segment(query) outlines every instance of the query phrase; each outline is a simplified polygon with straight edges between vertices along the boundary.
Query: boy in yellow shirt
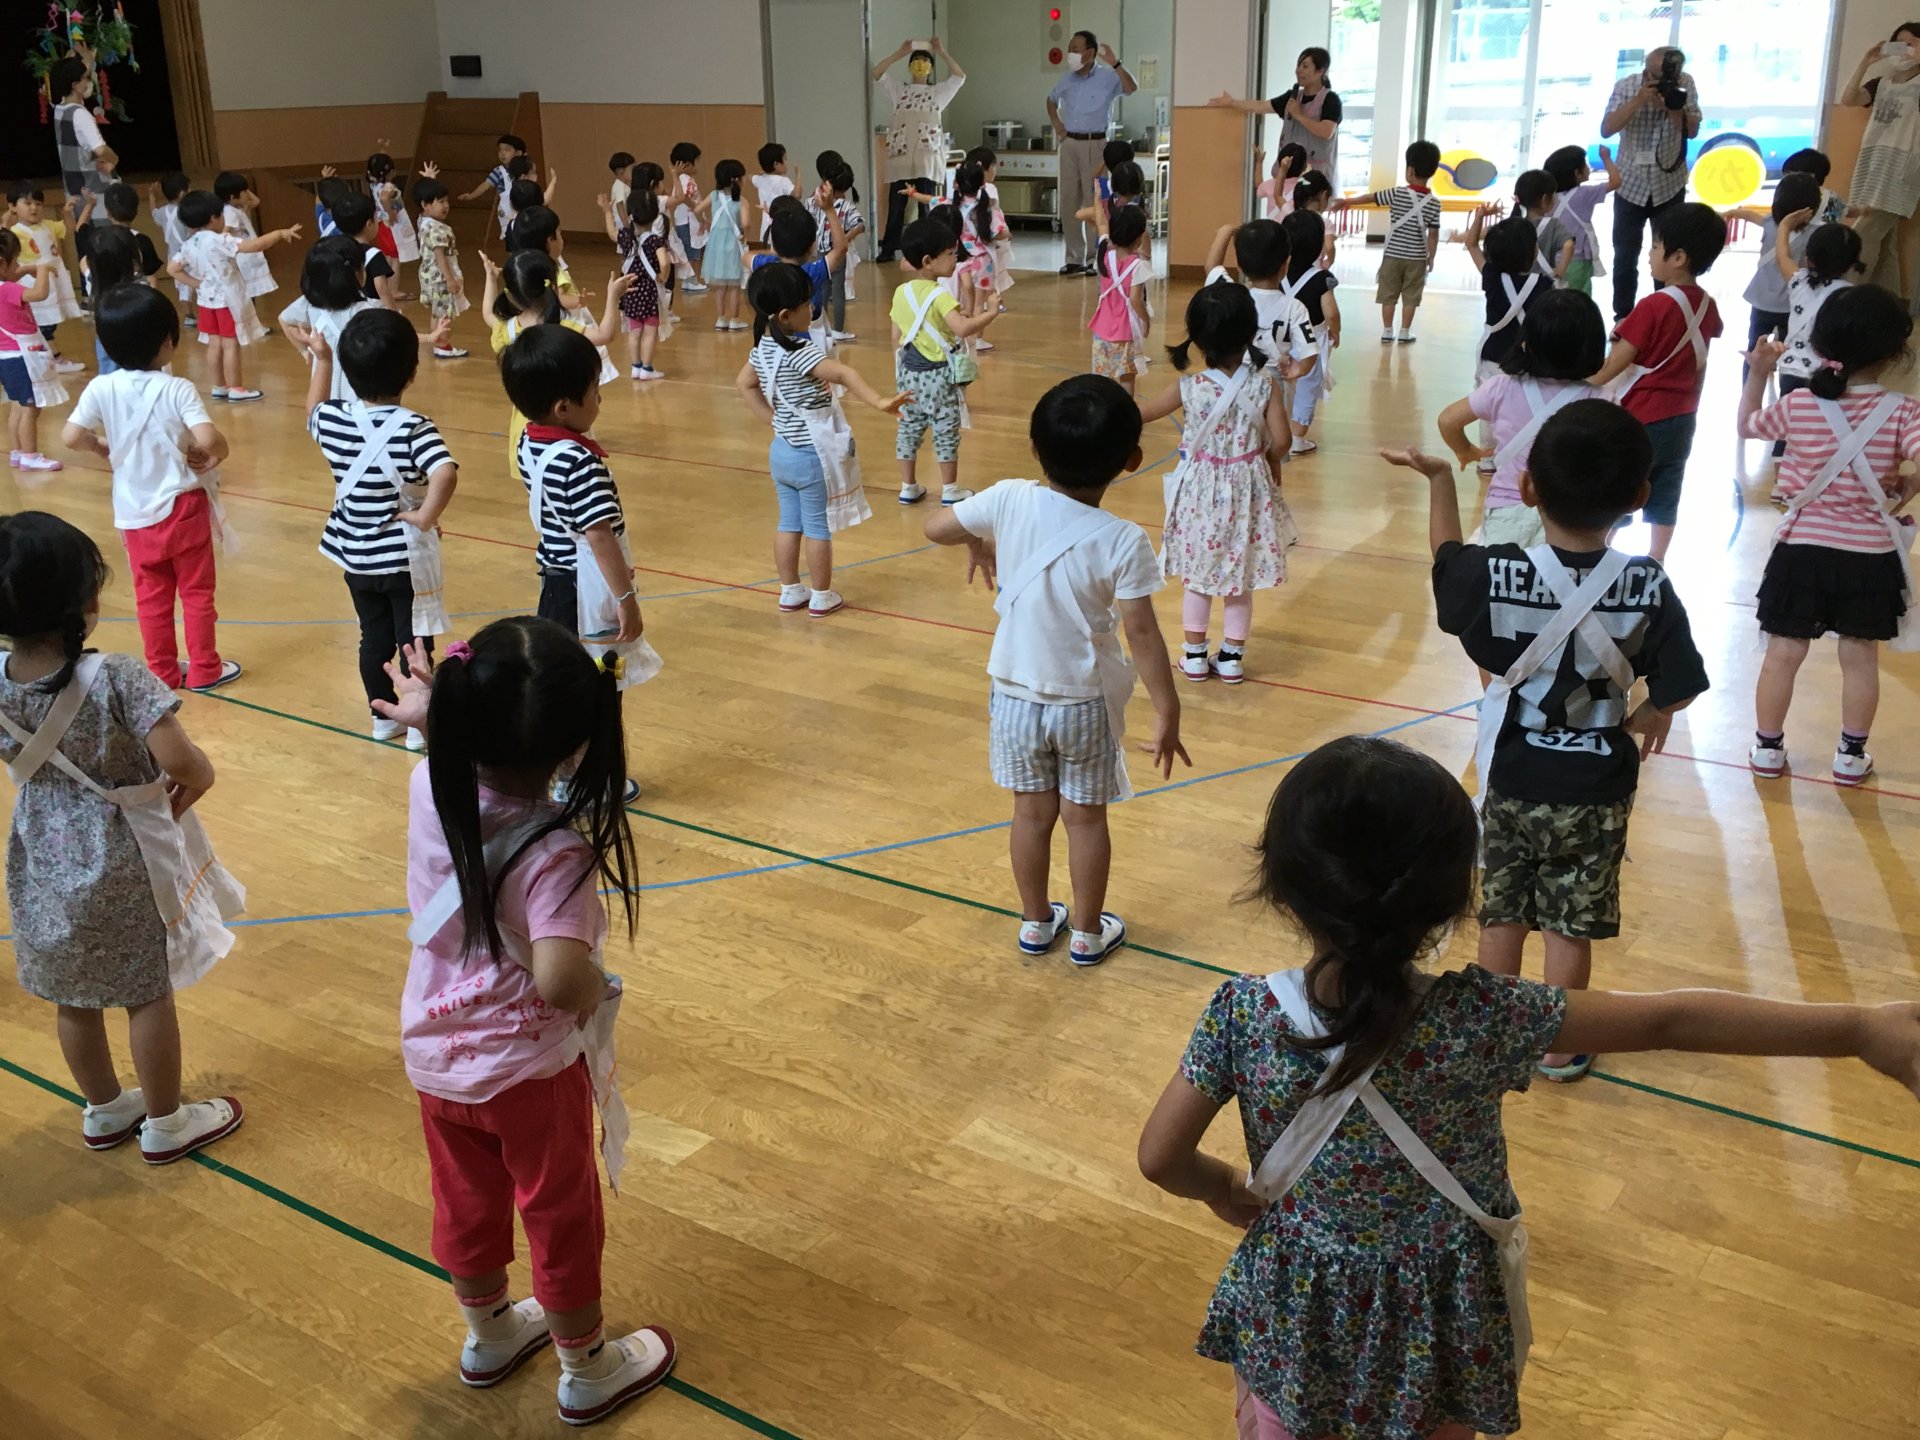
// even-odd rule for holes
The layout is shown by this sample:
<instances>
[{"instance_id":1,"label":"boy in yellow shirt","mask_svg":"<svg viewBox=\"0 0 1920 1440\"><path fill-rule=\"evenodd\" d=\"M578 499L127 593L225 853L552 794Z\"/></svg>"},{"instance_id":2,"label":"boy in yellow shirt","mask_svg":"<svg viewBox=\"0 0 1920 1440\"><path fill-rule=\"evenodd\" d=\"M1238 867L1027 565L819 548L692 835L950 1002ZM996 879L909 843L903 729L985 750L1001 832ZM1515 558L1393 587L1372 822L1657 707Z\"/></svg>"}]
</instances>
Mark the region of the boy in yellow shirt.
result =
<instances>
[{"instance_id":1,"label":"boy in yellow shirt","mask_svg":"<svg viewBox=\"0 0 1920 1440\"><path fill-rule=\"evenodd\" d=\"M898 503L909 506L922 500L927 490L916 481L916 453L930 428L942 483L941 505L952 506L974 494L956 484L962 417L961 386L954 381L948 362L959 340L982 332L998 314L998 306L972 317L958 314L959 301L938 283L953 274L958 262L959 238L941 222L928 215L906 229L899 252L916 277L897 288L890 309L893 343L896 349L896 388L910 397L898 416L896 450L903 480Z\"/></svg>"}]
</instances>

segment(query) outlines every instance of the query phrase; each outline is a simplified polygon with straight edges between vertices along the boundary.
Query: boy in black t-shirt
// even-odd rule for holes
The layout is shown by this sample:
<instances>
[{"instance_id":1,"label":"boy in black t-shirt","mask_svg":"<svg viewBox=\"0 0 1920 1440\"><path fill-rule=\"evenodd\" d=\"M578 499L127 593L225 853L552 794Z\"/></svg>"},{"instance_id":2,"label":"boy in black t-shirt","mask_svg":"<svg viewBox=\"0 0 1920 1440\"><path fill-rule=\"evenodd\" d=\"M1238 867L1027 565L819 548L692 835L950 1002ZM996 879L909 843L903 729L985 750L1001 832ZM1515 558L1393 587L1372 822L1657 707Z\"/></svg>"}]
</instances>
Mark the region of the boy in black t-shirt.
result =
<instances>
[{"instance_id":1,"label":"boy in black t-shirt","mask_svg":"<svg viewBox=\"0 0 1920 1440\"><path fill-rule=\"evenodd\" d=\"M1463 545L1452 463L1414 451L1383 452L1383 459L1426 473L1431 485L1430 534L1437 615L1441 630L1459 637L1470 659L1496 677L1483 700L1479 760L1484 823L1480 963L1498 974L1518 975L1529 929L1546 932L1546 980L1569 989L1588 986L1593 941L1619 934L1619 874L1641 758L1663 748L1672 717L1710 685L1682 606L1659 562L1609 550L1608 532L1645 501L1653 453L1643 425L1610 401L1581 400L1563 407L1541 428L1519 482L1524 502L1541 510L1548 543L1533 548ZM1552 1080L1575 1080L1591 1066L1590 1055L1546 1055L1539 1069ZM1647 697L1630 709L1630 691L1639 677L1647 681Z\"/></svg>"}]
</instances>

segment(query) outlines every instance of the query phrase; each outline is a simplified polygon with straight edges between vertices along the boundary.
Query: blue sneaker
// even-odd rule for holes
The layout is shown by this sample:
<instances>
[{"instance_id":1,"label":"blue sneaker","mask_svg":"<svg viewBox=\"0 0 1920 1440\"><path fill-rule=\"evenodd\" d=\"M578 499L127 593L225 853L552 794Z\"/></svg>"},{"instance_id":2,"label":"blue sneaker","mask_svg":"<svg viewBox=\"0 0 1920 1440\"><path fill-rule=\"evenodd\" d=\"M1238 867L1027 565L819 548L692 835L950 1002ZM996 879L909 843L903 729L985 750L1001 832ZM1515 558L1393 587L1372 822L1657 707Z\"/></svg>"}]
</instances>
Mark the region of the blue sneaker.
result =
<instances>
[{"instance_id":1,"label":"blue sneaker","mask_svg":"<svg viewBox=\"0 0 1920 1440\"><path fill-rule=\"evenodd\" d=\"M1126 930L1124 922L1112 912L1101 912L1101 928L1098 934L1076 930L1072 934L1069 957L1074 965L1084 967L1097 966L1125 942Z\"/></svg>"}]
</instances>

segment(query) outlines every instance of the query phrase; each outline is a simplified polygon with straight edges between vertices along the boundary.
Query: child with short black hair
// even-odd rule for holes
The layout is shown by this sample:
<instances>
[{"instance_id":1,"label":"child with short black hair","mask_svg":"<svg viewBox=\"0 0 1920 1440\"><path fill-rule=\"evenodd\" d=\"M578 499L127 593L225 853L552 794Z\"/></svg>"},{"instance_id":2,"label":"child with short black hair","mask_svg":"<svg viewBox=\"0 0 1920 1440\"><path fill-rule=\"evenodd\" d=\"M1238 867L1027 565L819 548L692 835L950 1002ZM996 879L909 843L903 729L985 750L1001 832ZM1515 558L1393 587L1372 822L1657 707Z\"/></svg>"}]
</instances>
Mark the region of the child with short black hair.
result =
<instances>
[{"instance_id":1,"label":"child with short black hair","mask_svg":"<svg viewBox=\"0 0 1920 1440\"><path fill-rule=\"evenodd\" d=\"M1738 413L1741 435L1786 443L1779 492L1786 504L1758 593L1758 621L1768 647L1756 688L1756 734L1749 765L1761 777L1776 778L1787 770L1784 728L1799 671L1813 641L1830 632L1837 636L1841 677L1841 731L1830 769L1835 783L1859 786L1874 769L1866 746L1879 701L1878 646L1885 641L1906 647L1916 601L1910 559L1914 522L1899 515L1920 484L1900 466L1920 464L1920 403L1879 383L1886 372L1909 361L1913 322L1900 298L1875 285L1833 285L1811 328L1811 347L1820 362L1803 389L1786 389L1774 405L1763 408L1768 375L1786 352L1779 342L1763 338L1756 347ZM1846 227L1822 226L1807 247L1812 264L1815 245ZM1850 257L1858 264L1859 240L1855 236Z\"/></svg>"},{"instance_id":2,"label":"child with short black hair","mask_svg":"<svg viewBox=\"0 0 1920 1440\"><path fill-rule=\"evenodd\" d=\"M767 241L771 219L770 208L777 198L796 195L796 183L787 173L786 147L774 142L769 142L758 149L757 156L760 172L751 177L762 216L760 239L763 244Z\"/></svg>"},{"instance_id":3,"label":"child with short black hair","mask_svg":"<svg viewBox=\"0 0 1920 1440\"><path fill-rule=\"evenodd\" d=\"M34 266L32 280L23 282L22 245L13 229L0 229L0 391L10 403L10 464L13 469L35 472L58 472L63 463L41 453L37 428L42 407L64 403L68 397L55 369L52 353L35 321L31 306L52 292L51 263L43 260Z\"/></svg>"},{"instance_id":4,"label":"child with short black hair","mask_svg":"<svg viewBox=\"0 0 1920 1440\"><path fill-rule=\"evenodd\" d=\"M697 145L685 141L674 144L669 155L669 165L673 186L671 210L679 254L689 272L681 288L688 295L705 293L708 288L700 273L708 240L708 229L696 210L701 197L695 169L702 152Z\"/></svg>"},{"instance_id":5,"label":"child with short black hair","mask_svg":"<svg viewBox=\"0 0 1920 1440\"><path fill-rule=\"evenodd\" d=\"M1018 945L1025 955L1043 955L1070 929L1069 959L1077 966L1096 966L1126 940L1126 926L1105 907L1110 864L1107 807L1132 795L1123 748L1124 712L1137 668L1155 708L1154 731L1144 748L1164 778L1177 758L1191 765L1180 736L1180 705L1151 597L1164 583L1144 530L1100 508L1109 485L1141 464L1139 407L1113 380L1081 375L1055 385L1035 404L1029 440L1046 481L1005 480L927 520L926 535L937 544L968 546L970 579L979 570L996 589L997 624L987 669L991 679L989 751L995 783L1015 792L1009 853L1022 908ZM1074 892L1072 907L1049 898L1050 848L1055 824L1065 819ZM1116 633L1123 628L1134 662L1129 666Z\"/></svg>"},{"instance_id":6,"label":"child with short black hair","mask_svg":"<svg viewBox=\"0 0 1920 1440\"><path fill-rule=\"evenodd\" d=\"M455 491L459 470L434 422L400 403L418 371L418 339L411 324L397 312L369 305L338 331L337 351L323 332L309 332L313 368L308 395L308 430L329 465L335 494L318 548L341 569L360 625L359 668L375 740L388 741L405 734L407 749L424 750L425 734L385 718L372 703L398 699L385 666L397 656L403 672L415 645L431 655L432 637L448 630L437 525ZM338 363L353 398L339 399L330 374Z\"/></svg>"},{"instance_id":7,"label":"child with short black hair","mask_svg":"<svg viewBox=\"0 0 1920 1440\"><path fill-rule=\"evenodd\" d=\"M1790 274L1783 274L1775 252L1782 221L1804 209L1819 223L1820 185L1811 175L1784 171L1769 204L1764 210L1747 207L1736 208L1729 215L1761 226L1759 256L1754 275L1742 295L1750 307L1750 330L1746 349L1749 353L1764 334L1784 339L1791 316ZM1796 270L1815 225L1797 228L1790 248L1790 257ZM1743 360L1743 382L1748 372Z\"/></svg>"},{"instance_id":8,"label":"child with short black hair","mask_svg":"<svg viewBox=\"0 0 1920 1440\"><path fill-rule=\"evenodd\" d=\"M102 294L94 311L97 334L119 368L88 383L66 424L62 439L69 448L101 456L111 466L114 521L125 543L134 586L136 612L149 669L167 687L212 691L242 674L239 662L221 657L216 639L215 542L225 528L218 498L217 466L228 456L228 442L213 424L192 381L165 373L181 336L172 302L148 286L120 285ZM181 665L175 630L177 594L190 663Z\"/></svg>"},{"instance_id":9,"label":"child with short black hair","mask_svg":"<svg viewBox=\"0 0 1920 1440\"><path fill-rule=\"evenodd\" d=\"M1463 240L1469 257L1480 274L1486 315L1480 338L1473 381L1476 390L1500 374L1504 362L1519 343L1529 304L1551 292L1551 281L1539 272L1537 231L1531 219L1517 214L1488 226L1487 221L1499 213L1497 206L1487 205L1474 211ZM1490 476L1498 469L1492 449L1495 443L1490 425L1485 430L1488 452L1478 459L1479 473Z\"/></svg>"},{"instance_id":10,"label":"child with short black hair","mask_svg":"<svg viewBox=\"0 0 1920 1440\"><path fill-rule=\"evenodd\" d=\"M132 239L138 253L137 276L143 280L159 272L163 267L163 262L151 239L144 233L133 228L139 213L140 200L139 193L135 188L122 182L116 182L107 188L102 197L102 204L113 228L126 232ZM99 238L96 234L89 239L90 247Z\"/></svg>"},{"instance_id":11,"label":"child with short black hair","mask_svg":"<svg viewBox=\"0 0 1920 1440\"><path fill-rule=\"evenodd\" d=\"M56 375L83 372L85 364L60 356L56 333L62 321L83 316L61 249L69 232L65 220L45 216L42 189L30 181L14 181L6 190L14 216L11 232L20 240L22 268L32 269L44 263L49 267L49 289L31 307L35 322L53 358ZM74 222L83 227L95 201L90 190ZM44 399L42 406L60 404L62 400Z\"/></svg>"},{"instance_id":12,"label":"child with short black hair","mask_svg":"<svg viewBox=\"0 0 1920 1440\"><path fill-rule=\"evenodd\" d=\"M244 240L254 238L257 233L251 216L260 204L248 177L236 171L221 171L214 181L214 193L222 203L226 231ZM250 299L270 293L278 287L264 253L243 250L236 258Z\"/></svg>"},{"instance_id":13,"label":"child with short black hair","mask_svg":"<svg viewBox=\"0 0 1920 1440\"><path fill-rule=\"evenodd\" d=\"M1328 230L1322 214L1298 205L1280 226L1289 248L1286 275L1280 286L1283 296L1298 301L1305 311L1319 352L1318 364L1295 371L1289 402L1290 456L1297 457L1314 453L1319 446L1307 436L1322 400L1333 387L1332 357L1341 335L1341 313L1334 291L1338 281L1324 262Z\"/></svg>"},{"instance_id":14,"label":"child with short black hair","mask_svg":"<svg viewBox=\"0 0 1920 1440\"><path fill-rule=\"evenodd\" d=\"M0 748L16 786L7 871L11 940L19 982L26 992L56 1005L60 1048L83 1100L82 1139L89 1150L110 1150L137 1134L148 1165L170 1164L226 1136L242 1124L242 1106L232 1097L185 1103L181 1091L181 1040L173 993L203 976L234 943L224 923L243 909L245 893L215 858L193 806L215 783L214 768L179 723L172 682L157 683L134 658L85 648L100 619L100 592L111 574L95 542L61 518L29 510L0 518L0 630L10 642L0 675ZM122 1088L104 1023L106 1009L126 1009L137 1088ZM143 287L133 288L172 311L164 299Z\"/></svg>"},{"instance_id":15,"label":"child with short black hair","mask_svg":"<svg viewBox=\"0 0 1920 1440\"><path fill-rule=\"evenodd\" d=\"M1544 169L1525 171L1516 179L1514 215L1528 219L1535 226L1536 242L1534 269L1556 288L1563 286L1567 267L1571 265L1577 246L1574 236L1554 215L1559 199L1557 184L1552 173Z\"/></svg>"},{"instance_id":16,"label":"child with short black hair","mask_svg":"<svg viewBox=\"0 0 1920 1440\"><path fill-rule=\"evenodd\" d=\"M1652 527L1651 558L1664 561L1674 534L1685 470L1693 439L1710 342L1723 332L1717 305L1699 284L1725 246L1725 222L1717 212L1700 203L1682 203L1654 217L1650 266L1659 289L1642 299L1615 328L1612 352L1592 383L1604 387L1625 376L1613 398L1646 427L1654 451L1648 499L1641 512Z\"/></svg>"},{"instance_id":17,"label":"child with short black hair","mask_svg":"<svg viewBox=\"0 0 1920 1440\"><path fill-rule=\"evenodd\" d=\"M1567 145L1549 154L1542 168L1554 179L1557 196L1552 218L1566 228L1575 241L1575 255L1564 272L1564 286L1591 295L1593 279L1606 273L1592 216L1596 206L1621 185L1623 177L1609 147L1602 145L1597 151L1607 173L1604 179L1593 182L1584 147Z\"/></svg>"},{"instance_id":18,"label":"child with short black hair","mask_svg":"<svg viewBox=\"0 0 1920 1440\"><path fill-rule=\"evenodd\" d=\"M1405 184L1367 196L1333 199L1330 208L1336 211L1367 204L1388 209L1389 222L1377 285L1376 302L1382 307L1382 344L1413 343L1419 338L1413 333L1414 316L1424 297L1426 278L1432 271L1437 256L1443 212L1428 183L1440 167L1440 148L1427 140L1415 140L1405 151ZM1396 335L1394 310L1398 303L1401 325Z\"/></svg>"},{"instance_id":19,"label":"child with short black hair","mask_svg":"<svg viewBox=\"0 0 1920 1440\"><path fill-rule=\"evenodd\" d=\"M191 187L191 182L184 172L174 171L165 175L149 189L149 205L154 222L160 229L169 260L184 244L188 233L178 218L178 202ZM177 298L185 307L192 297L192 289L175 280ZM196 324L196 318L190 306L186 309L185 322L190 327Z\"/></svg>"},{"instance_id":20,"label":"child with short black hair","mask_svg":"<svg viewBox=\"0 0 1920 1440\"><path fill-rule=\"evenodd\" d=\"M959 261L958 234L930 215L910 224L901 237L900 256L914 277L897 287L890 306L892 342L896 355L895 387L911 397L899 414L895 444L903 481L898 499L903 506L920 502L927 492L916 480L917 451L930 429L942 483L941 504L949 507L973 494L958 485L958 462L964 405L961 390L970 380L971 356L957 367L954 362L961 340L983 332L1000 313L997 304L972 317L960 314L960 301L941 286L941 279L952 276Z\"/></svg>"},{"instance_id":21,"label":"child with short black hair","mask_svg":"<svg viewBox=\"0 0 1920 1440\"><path fill-rule=\"evenodd\" d=\"M355 192L343 198L333 212L341 235L359 244L361 248L362 293L365 298L389 309L396 308L394 270L392 263L376 243L379 221L377 208L369 196Z\"/></svg>"},{"instance_id":22,"label":"child with short black hair","mask_svg":"<svg viewBox=\"0 0 1920 1440\"><path fill-rule=\"evenodd\" d=\"M1109 140L1103 146L1101 162L1095 173L1094 181L1096 206L1110 213L1116 201L1114 182L1115 171L1121 164L1132 164L1134 152L1131 143L1126 140ZM1093 217L1087 214L1086 219L1090 221Z\"/></svg>"},{"instance_id":23,"label":"child with short black hair","mask_svg":"<svg viewBox=\"0 0 1920 1440\"><path fill-rule=\"evenodd\" d=\"M1239 226L1222 225L1205 260L1206 284L1233 282L1224 264L1229 244L1244 284L1256 305L1257 325L1253 346L1278 377L1297 377L1322 362L1322 350L1304 303L1284 289L1291 261L1291 243L1282 224L1269 219L1258 219Z\"/></svg>"},{"instance_id":24,"label":"child with short black hair","mask_svg":"<svg viewBox=\"0 0 1920 1440\"><path fill-rule=\"evenodd\" d=\"M383 149L369 156L366 170L368 191L374 200L379 221L391 238L394 248L391 256L397 275L399 266L419 260L420 254L417 232L406 208L403 192L395 180L396 164L392 156ZM438 175L437 168L428 163L422 166L422 175L430 178ZM412 299L411 295L396 290L396 299Z\"/></svg>"},{"instance_id":25,"label":"child with short black hair","mask_svg":"<svg viewBox=\"0 0 1920 1440\"><path fill-rule=\"evenodd\" d=\"M422 166L422 177L413 186L413 199L421 214L419 227L420 263L420 296L436 329L450 324L455 317L470 307L458 258L457 240L448 222L451 200L450 192L431 166ZM466 358L468 351L442 339L432 350L436 359Z\"/></svg>"},{"instance_id":26,"label":"child with short black hair","mask_svg":"<svg viewBox=\"0 0 1920 1440\"><path fill-rule=\"evenodd\" d=\"M526 142L519 136L508 133L499 136L496 149L497 163L486 175L478 186L458 197L462 202L479 198L491 190L496 194L496 209L501 238L504 240L510 216L508 204L508 191L513 177L507 167L517 158L524 158L527 150Z\"/></svg>"},{"instance_id":27,"label":"child with short black hair","mask_svg":"<svg viewBox=\"0 0 1920 1440\"><path fill-rule=\"evenodd\" d=\"M830 187L824 182L813 198L812 209L784 199L776 201L767 232L771 250L754 256L749 274L771 264L786 263L802 270L812 285L812 339L825 343L829 354L835 330L829 312L834 276L843 273L848 251L848 238L832 200ZM823 223L829 237L829 248L822 254L820 240Z\"/></svg>"},{"instance_id":28,"label":"child with short black hair","mask_svg":"<svg viewBox=\"0 0 1920 1440\"><path fill-rule=\"evenodd\" d=\"M1804 210L1786 216L1777 233L1774 259L1779 273L1788 281L1789 317L1784 339L1785 349L1778 363L1780 395L1808 386L1826 362L1811 341L1823 305L1862 272L1863 243L1857 232L1846 225L1815 224L1816 212ZM1794 257L1796 248L1801 252L1797 264Z\"/></svg>"},{"instance_id":29,"label":"child with short black hair","mask_svg":"<svg viewBox=\"0 0 1920 1440\"><path fill-rule=\"evenodd\" d=\"M1545 933L1547 983L1580 991L1590 982L1593 942L1619 935L1619 879L1641 759L1664 748L1672 716L1709 687L1684 609L1659 561L1609 549L1608 536L1624 517L1645 504L1654 450L1640 422L1609 401L1585 398L1560 408L1539 430L1519 482L1523 501L1541 509L1546 541L1533 547L1463 544L1452 463L1412 449L1382 454L1391 463L1420 470L1430 481L1430 538L1438 622L1494 680L1481 703L1477 756L1484 825L1479 962L1495 974L1518 976L1529 930ZM1542 1055L1538 1071L1552 1080L1577 1080L1591 1067L1592 1054L1559 1052ZM1648 698L1630 710L1631 691L1644 676Z\"/></svg>"},{"instance_id":30,"label":"child with short black hair","mask_svg":"<svg viewBox=\"0 0 1920 1440\"><path fill-rule=\"evenodd\" d=\"M249 238L227 233L221 200L207 191L189 191L180 201L179 217L190 237L168 261L168 272L193 288L196 300L200 343L209 347L212 398L237 403L263 399L263 392L243 386L241 349L268 333L258 319L236 260L243 254L256 253L299 238L300 226L289 227Z\"/></svg>"}]
</instances>

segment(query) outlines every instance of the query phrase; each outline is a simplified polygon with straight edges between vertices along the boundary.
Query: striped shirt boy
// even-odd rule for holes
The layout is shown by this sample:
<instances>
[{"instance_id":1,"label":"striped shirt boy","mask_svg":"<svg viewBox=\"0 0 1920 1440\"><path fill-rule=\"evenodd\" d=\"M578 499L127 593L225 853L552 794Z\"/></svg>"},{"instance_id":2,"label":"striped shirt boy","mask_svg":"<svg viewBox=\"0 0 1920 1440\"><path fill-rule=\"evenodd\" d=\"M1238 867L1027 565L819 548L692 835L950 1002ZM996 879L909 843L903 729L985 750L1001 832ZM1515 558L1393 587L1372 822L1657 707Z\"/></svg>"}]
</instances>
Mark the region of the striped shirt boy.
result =
<instances>
[{"instance_id":1,"label":"striped shirt boy","mask_svg":"<svg viewBox=\"0 0 1920 1440\"><path fill-rule=\"evenodd\" d=\"M1403 185L1389 190L1377 192L1368 197L1372 204L1386 207L1389 212L1389 227L1385 243L1385 255L1389 258L1418 260L1424 263L1428 257L1427 237L1429 232L1441 229L1443 211L1439 199L1426 188Z\"/></svg>"},{"instance_id":2,"label":"striped shirt boy","mask_svg":"<svg viewBox=\"0 0 1920 1440\"><path fill-rule=\"evenodd\" d=\"M406 506L401 493L401 486L425 486L432 473L456 464L434 422L404 407L392 405L359 406L356 402L326 400L313 409L308 428L328 462L336 487L336 499L320 539L320 552L350 574L385 575L409 571L405 526L396 517ZM397 412L405 418L386 443L389 466L371 465L343 497L337 491L365 448L365 438L354 412L363 409L367 425L377 431Z\"/></svg>"},{"instance_id":3,"label":"striped shirt boy","mask_svg":"<svg viewBox=\"0 0 1920 1440\"><path fill-rule=\"evenodd\" d=\"M530 423L521 437L517 458L521 475L530 492L534 466L545 463L537 558L541 570L574 573L576 566L575 534L608 523L616 536L625 534L624 516L615 484L604 459L605 451L590 438L559 427Z\"/></svg>"}]
</instances>

